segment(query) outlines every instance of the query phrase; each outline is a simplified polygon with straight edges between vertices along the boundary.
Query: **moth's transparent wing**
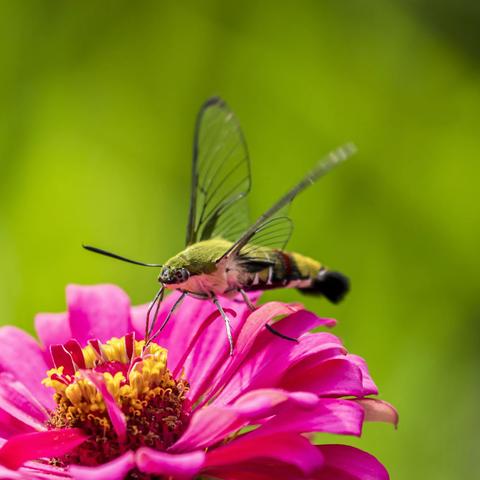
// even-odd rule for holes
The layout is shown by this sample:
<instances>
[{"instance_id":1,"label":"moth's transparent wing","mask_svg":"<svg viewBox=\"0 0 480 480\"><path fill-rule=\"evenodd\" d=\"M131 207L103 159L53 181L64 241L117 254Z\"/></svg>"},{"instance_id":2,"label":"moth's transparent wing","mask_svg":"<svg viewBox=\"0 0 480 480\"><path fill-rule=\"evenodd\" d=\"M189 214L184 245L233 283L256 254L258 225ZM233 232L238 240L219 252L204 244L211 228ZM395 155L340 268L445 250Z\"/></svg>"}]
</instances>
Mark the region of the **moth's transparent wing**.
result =
<instances>
[{"instance_id":1,"label":"moth's transparent wing","mask_svg":"<svg viewBox=\"0 0 480 480\"><path fill-rule=\"evenodd\" d=\"M291 236L294 226L292 221L287 215L287 208L284 208L279 215L269 219L259 226L256 232L252 237L250 242L245 245L236 255L236 262L244 266L249 272L254 273L275 264L276 257L275 250L284 250Z\"/></svg>"},{"instance_id":2,"label":"moth's transparent wing","mask_svg":"<svg viewBox=\"0 0 480 480\"><path fill-rule=\"evenodd\" d=\"M255 234L251 237L250 242L245 245L240 251L242 255L254 256L258 253L263 256L266 250L277 249L284 250L286 247L291 237L294 227L294 223L288 216L288 208L284 208L278 215L267 220L257 228Z\"/></svg>"},{"instance_id":3,"label":"moth's transparent wing","mask_svg":"<svg viewBox=\"0 0 480 480\"><path fill-rule=\"evenodd\" d=\"M289 190L271 207L254 222L217 261L230 255L234 255L243 254L245 248L249 249L249 244L256 244L258 237L269 230L267 226L277 218L286 217L280 213L293 201L297 195L313 184L320 178L329 172L333 168L344 161L350 156L356 152L356 147L352 144L348 143L332 151L319 161L309 173L298 183Z\"/></svg>"},{"instance_id":4,"label":"moth's transparent wing","mask_svg":"<svg viewBox=\"0 0 480 480\"><path fill-rule=\"evenodd\" d=\"M204 229L204 233L201 240L214 237L221 237L228 240L236 241L248 226L250 222L249 215L248 201L246 196L234 201L231 205L227 205L225 209L219 209L218 214L215 218L217 219L214 230L211 235L208 235L208 228Z\"/></svg>"},{"instance_id":5,"label":"moth's transparent wing","mask_svg":"<svg viewBox=\"0 0 480 480\"><path fill-rule=\"evenodd\" d=\"M234 241L245 231L249 224L248 209L246 198L251 186L250 165L247 147L238 120L225 102L217 96L206 101L201 108L197 118L195 131L192 170L192 183L190 211L186 239L186 245L218 236Z\"/></svg>"}]
</instances>

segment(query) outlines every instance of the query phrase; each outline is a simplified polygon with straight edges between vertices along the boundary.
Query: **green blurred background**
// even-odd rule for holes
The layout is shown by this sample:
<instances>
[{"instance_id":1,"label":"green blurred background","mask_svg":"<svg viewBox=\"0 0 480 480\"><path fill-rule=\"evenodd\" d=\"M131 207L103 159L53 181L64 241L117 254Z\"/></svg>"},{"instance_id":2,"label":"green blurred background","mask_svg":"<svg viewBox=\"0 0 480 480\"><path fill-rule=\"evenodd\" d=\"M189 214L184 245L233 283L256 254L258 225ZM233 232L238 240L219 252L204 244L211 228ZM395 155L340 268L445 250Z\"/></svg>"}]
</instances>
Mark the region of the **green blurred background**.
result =
<instances>
[{"instance_id":1,"label":"green blurred background","mask_svg":"<svg viewBox=\"0 0 480 480\"><path fill-rule=\"evenodd\" d=\"M435 479L480 478L478 463L479 329L479 221L478 214L480 77L479 72L480 10L478 2L380 1L200 2L120 1L3 1L0 5L0 311L2 324L17 324L31 331L35 312L63 310L65 284L111 282L121 285L136 303L149 301L156 289L156 273L87 253L79 246L85 241L142 260L160 262L182 249L188 204L191 144L194 118L200 103L212 94L221 94L238 114L250 148L254 184L250 202L255 215L267 207L324 153L348 139L357 142L359 154L296 200L291 212L297 227L289 247L318 258L352 277L353 291L339 308L292 292L271 292L267 298L302 300L317 313L339 318L337 331L350 350L365 356L383 397L398 406L401 417L399 430L380 424L366 425L363 438L349 442L375 454L385 463L394 479Z\"/></svg>"}]
</instances>

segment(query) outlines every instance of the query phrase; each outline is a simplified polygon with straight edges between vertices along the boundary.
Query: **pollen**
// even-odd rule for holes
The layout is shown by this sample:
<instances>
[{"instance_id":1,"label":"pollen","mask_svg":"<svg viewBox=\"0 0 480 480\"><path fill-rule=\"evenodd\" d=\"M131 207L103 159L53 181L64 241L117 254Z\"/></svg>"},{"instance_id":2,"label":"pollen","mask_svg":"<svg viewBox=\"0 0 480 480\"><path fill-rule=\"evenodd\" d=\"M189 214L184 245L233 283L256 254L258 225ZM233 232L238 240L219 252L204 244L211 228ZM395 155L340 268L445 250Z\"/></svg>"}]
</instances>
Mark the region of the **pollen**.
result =
<instances>
[{"instance_id":1,"label":"pollen","mask_svg":"<svg viewBox=\"0 0 480 480\"><path fill-rule=\"evenodd\" d=\"M185 378L175 379L167 367L167 350L154 343L145 348L145 341L136 341L132 334L121 338L113 338L103 344L97 340L92 340L83 350L75 340L64 345L52 347L51 352L55 367L47 372L47 377L42 383L53 388L56 407L52 412L48 421L48 427L53 429L71 427L81 428L90 438L62 459L55 459L56 464L98 465L114 458L129 450L134 450L142 446L148 446L163 452L178 439L187 427L190 414L190 405L186 397L189 387ZM92 372L101 381L126 419L126 438L118 438L108 412L107 404L98 386L91 381Z\"/></svg>"}]
</instances>

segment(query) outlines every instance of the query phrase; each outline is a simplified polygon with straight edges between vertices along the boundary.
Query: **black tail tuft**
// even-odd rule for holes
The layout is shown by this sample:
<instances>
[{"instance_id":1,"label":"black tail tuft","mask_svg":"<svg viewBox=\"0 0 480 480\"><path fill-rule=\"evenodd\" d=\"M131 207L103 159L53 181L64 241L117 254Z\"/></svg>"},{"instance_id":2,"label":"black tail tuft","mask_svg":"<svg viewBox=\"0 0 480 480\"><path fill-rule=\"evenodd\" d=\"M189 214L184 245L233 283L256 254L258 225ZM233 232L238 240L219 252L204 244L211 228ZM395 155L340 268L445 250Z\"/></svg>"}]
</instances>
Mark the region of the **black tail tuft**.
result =
<instances>
[{"instance_id":1,"label":"black tail tuft","mask_svg":"<svg viewBox=\"0 0 480 480\"><path fill-rule=\"evenodd\" d=\"M349 290L349 279L339 272L324 270L319 273L319 274L310 287L306 288L300 289L301 293L316 295L324 295L327 299L333 303L337 303L341 301L345 295Z\"/></svg>"}]
</instances>

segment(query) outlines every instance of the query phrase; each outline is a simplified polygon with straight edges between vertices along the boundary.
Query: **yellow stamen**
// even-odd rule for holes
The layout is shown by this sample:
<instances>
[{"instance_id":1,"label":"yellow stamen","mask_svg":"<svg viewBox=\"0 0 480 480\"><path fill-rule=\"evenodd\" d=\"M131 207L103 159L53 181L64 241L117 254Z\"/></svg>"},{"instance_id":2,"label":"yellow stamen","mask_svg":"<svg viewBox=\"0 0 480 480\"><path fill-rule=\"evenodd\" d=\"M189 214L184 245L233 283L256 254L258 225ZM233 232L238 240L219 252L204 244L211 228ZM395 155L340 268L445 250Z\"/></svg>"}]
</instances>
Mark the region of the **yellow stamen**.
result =
<instances>
[{"instance_id":1,"label":"yellow stamen","mask_svg":"<svg viewBox=\"0 0 480 480\"><path fill-rule=\"evenodd\" d=\"M82 349L87 369L98 369L109 392L126 417L127 421L141 417L144 410L160 403L169 407L162 407L159 417L167 429L174 430L179 424L179 416L183 411L183 405L189 385L183 379L175 380L167 368L167 350L152 342L144 352L144 341L134 341L134 358L141 357L127 375L129 362L124 338L113 338L101 346L101 356L90 344ZM95 426L105 431L112 429L103 397L93 383L79 370L72 376L64 376L64 366L47 371L47 377L43 382L46 386L54 388L57 406L49 422L54 427L76 426L80 428L88 423L90 431ZM139 431L139 426L132 422L131 432ZM67 379L68 385L57 378Z\"/></svg>"}]
</instances>

